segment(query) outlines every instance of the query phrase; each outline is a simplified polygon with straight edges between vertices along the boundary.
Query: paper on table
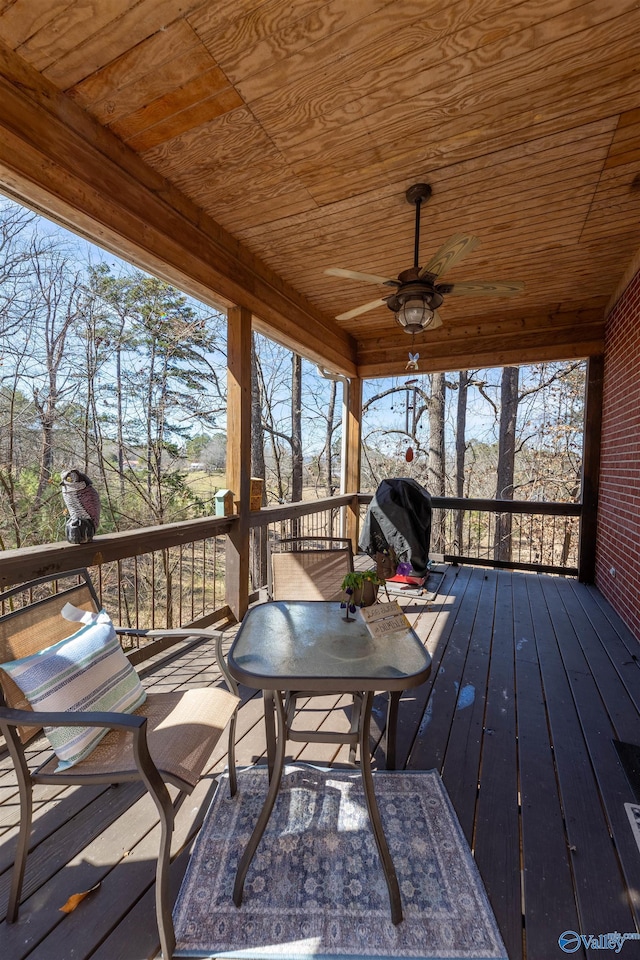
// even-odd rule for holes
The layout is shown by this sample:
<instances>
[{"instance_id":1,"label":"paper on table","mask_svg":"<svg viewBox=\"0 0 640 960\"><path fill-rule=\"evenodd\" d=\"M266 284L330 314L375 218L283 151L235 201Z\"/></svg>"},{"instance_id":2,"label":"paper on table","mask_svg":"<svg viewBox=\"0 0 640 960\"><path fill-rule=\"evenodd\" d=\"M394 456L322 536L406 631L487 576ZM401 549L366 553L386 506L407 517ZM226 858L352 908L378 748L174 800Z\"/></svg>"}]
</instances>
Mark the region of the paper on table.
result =
<instances>
[{"instance_id":1,"label":"paper on table","mask_svg":"<svg viewBox=\"0 0 640 960\"><path fill-rule=\"evenodd\" d=\"M397 602L388 602L360 608L360 613L372 637L379 638L400 630L404 631L410 628L410 623Z\"/></svg>"}]
</instances>

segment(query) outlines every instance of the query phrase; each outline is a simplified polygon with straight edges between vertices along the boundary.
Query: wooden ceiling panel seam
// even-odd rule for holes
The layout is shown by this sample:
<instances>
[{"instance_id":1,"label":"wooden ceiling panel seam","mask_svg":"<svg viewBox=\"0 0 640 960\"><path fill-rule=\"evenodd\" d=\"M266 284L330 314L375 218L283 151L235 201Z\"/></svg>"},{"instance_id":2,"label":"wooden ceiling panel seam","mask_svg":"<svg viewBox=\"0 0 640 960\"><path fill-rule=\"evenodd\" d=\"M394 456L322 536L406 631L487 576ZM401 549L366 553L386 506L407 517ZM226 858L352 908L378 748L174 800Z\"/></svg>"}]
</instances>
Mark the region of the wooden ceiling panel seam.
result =
<instances>
[{"instance_id":1,"label":"wooden ceiling panel seam","mask_svg":"<svg viewBox=\"0 0 640 960\"><path fill-rule=\"evenodd\" d=\"M544 166L529 164L528 169L515 163L513 169L508 161L501 165L505 169L501 176L495 169L480 191L461 184L468 178L460 176L460 186L457 181L443 180L437 175L427 177L433 186L433 195L424 212L425 233L430 234L441 229L440 220L447 220L446 232L450 234L468 229L471 218L479 213L480 209L492 200L506 202L511 188L518 188L518 197L524 190L528 196L545 196L550 186L557 186L558 192L564 192L567 185L575 179L580 183L586 177L594 178L602 173L603 162L598 152L604 152L610 140L610 133L594 140L595 158L589 152L589 143L580 142L574 157L565 154L566 160L560 158L545 160ZM362 196L361 207L348 207L339 202L267 223L261 223L238 230L237 235L245 242L257 240L266 235L286 252L289 246L297 242L298 231L318 221L322 224L327 239L325 246L340 242L339 230L345 235L352 231L354 222L365 237L369 224L373 224L377 236L381 242L379 226L381 212L391 231L406 227L408 248L412 243L412 214L403 196L408 184L405 179L396 185L392 197L394 201L393 212L389 208L386 195L384 206L376 198L377 192ZM530 175L524 184L522 175L525 170ZM297 237L295 241L287 242L289 236Z\"/></svg>"},{"instance_id":2,"label":"wooden ceiling panel seam","mask_svg":"<svg viewBox=\"0 0 640 960\"><path fill-rule=\"evenodd\" d=\"M100 120L100 104L111 99L125 99L133 87L137 96L144 95L146 79L164 71L168 74L169 81L173 81L171 64L190 56L193 69L200 69L202 64L200 57L204 57L207 63L214 64L215 60L205 48L186 20L179 20L166 29L158 31L135 45L78 83L63 91Z\"/></svg>"},{"instance_id":3,"label":"wooden ceiling panel seam","mask_svg":"<svg viewBox=\"0 0 640 960\"><path fill-rule=\"evenodd\" d=\"M546 99L536 101L534 114L531 91L524 87L518 98L510 97L507 91L500 92L504 99L496 101L487 108L481 108L477 94L466 106L460 98L451 96L451 104L455 109L455 118L448 116L445 124L424 110L424 103L417 99L413 103L411 112L402 120L400 109L390 109L388 118L367 119L360 133L357 120L324 137L306 142L300 149L284 146L274 134L274 139L295 170L311 181L318 170L333 169L338 173L349 166L349 158L357 152L362 169L367 163L379 164L403 153L408 157L420 156L424 167L425 162L437 169L445 157L449 163L450 145L458 145L461 137L465 148L477 153L480 143L484 153L495 149L492 144L498 137L522 140L522 131L527 130L527 138L535 138L539 122L559 121L563 127L580 125L579 113L593 103L594 118L600 115L607 88L594 79L578 78L571 87L565 87L562 102L551 87ZM637 56L623 60L624 77L635 99L640 89L637 72ZM374 121L381 131L393 128L393 140L371 146L371 130ZM626 104L608 104L607 114L619 114ZM438 138L434 142L431 131L438 128ZM576 108L579 117L568 121ZM614 89L620 95L620 77ZM420 142L419 149L412 145Z\"/></svg>"},{"instance_id":4,"label":"wooden ceiling panel seam","mask_svg":"<svg viewBox=\"0 0 640 960\"><path fill-rule=\"evenodd\" d=\"M251 264L251 271L238 259L239 245L235 242L216 249L218 295L246 305L273 323L280 314L285 325L295 316L298 323L302 317L323 330L323 337L339 341L347 366L352 349L350 337L304 301L301 295L287 288L279 279L275 284L267 279L272 273L261 266L256 258L244 256ZM89 205L93 196L93 218L99 224L103 222L101 208L105 197L122 212L135 209L140 187L129 171L113 163L113 173L104 152L98 162L95 144L83 140L79 134L68 126L63 127L58 117L49 114L48 123L40 126L40 134L46 134L44 147L49 165L55 158L66 177L75 176L75 185L72 192ZM193 221L183 217L185 212L171 205L171 190L166 197L157 189L144 209L144 218L140 212L136 226L130 223L128 236L143 247L145 236L168 240L186 229L188 235L201 230L203 218L196 212ZM0 89L4 86L4 95L1 100L6 125L10 106L14 104L12 119L2 146L7 149L4 166L11 171L24 160L19 149L9 149L9 131L14 128L24 144L34 143L37 126L31 117L35 104L28 100L24 93L0 78ZM227 239L218 227L208 239L212 253L214 244ZM201 251L195 252L201 244L194 244L192 260L194 266ZM272 306L260 302L265 296L272 301ZM72 112L80 109L76 105L68 103ZM56 103L65 95L57 93ZM259 290L260 297L251 291ZM209 262L205 269L212 270Z\"/></svg>"},{"instance_id":5,"label":"wooden ceiling panel seam","mask_svg":"<svg viewBox=\"0 0 640 960\"><path fill-rule=\"evenodd\" d=\"M130 116L148 104L174 91L200 74L204 73L216 65L209 54L198 41L198 46L189 48L185 53L159 64L134 82L126 84L114 93L108 92L97 100L92 102L84 95L79 87L73 88L66 93L103 125L109 125Z\"/></svg>"},{"instance_id":6,"label":"wooden ceiling panel seam","mask_svg":"<svg viewBox=\"0 0 640 960\"><path fill-rule=\"evenodd\" d=\"M148 102L143 106L117 120L109 122L109 128L125 142L133 136L176 114L232 87L223 71L212 61L206 70L200 71L179 85Z\"/></svg>"},{"instance_id":7,"label":"wooden ceiling panel seam","mask_svg":"<svg viewBox=\"0 0 640 960\"><path fill-rule=\"evenodd\" d=\"M424 52L419 46L413 55L416 59L416 70L403 57L400 62L397 85L389 77L389 60L385 61L385 71L378 79L379 91L368 81L363 83L365 103L360 102L357 109L349 107L349 113L366 118L367 124L393 122L397 124L403 112L410 108L408 122L415 122L415 103L421 110L423 102L428 102L434 115L440 103L449 121L457 103L461 116L470 113L472 104L462 98L461 83L467 78L475 95L480 88L484 95L496 91L506 100L515 99L513 84L530 95L535 86L535 77L539 76L541 89L549 85L555 71L559 73L559 82L568 83L582 63L581 76L591 77L591 83L597 83L599 61L609 64L609 58L622 59L621 52L612 48L610 29L592 46L593 32L588 51L584 51L582 42L574 38L570 48L560 57L555 56L560 39L548 45L554 49L547 52L548 62L535 63L541 59L539 50L531 51L532 64L522 63L522 56L505 60L500 49L482 68L482 84L467 51L459 58L460 63L451 75L436 78L444 68L442 60L438 58L437 71L420 69ZM282 85L274 95L283 123L284 130L295 138L287 142L279 135L280 147L291 150L317 138L317 131L305 134L305 123L295 121L299 112L301 121L317 113L304 93L311 88L317 98L325 96L322 80L305 75L301 82L301 90ZM269 126L276 137L274 108L264 96L255 101L241 83L237 85L247 102L251 103L259 120ZM320 114L324 135L328 127L343 132L345 124L345 103L342 95L339 109L331 125L326 114ZM633 38L621 23L617 42L629 58L634 52ZM512 38L507 37L495 41L509 51ZM348 78L343 78L340 88L349 89ZM587 72L587 58L592 58L592 73ZM421 86L426 82L436 83L436 86ZM575 21L570 17L567 24L573 25ZM339 80L333 78L337 88Z\"/></svg>"},{"instance_id":8,"label":"wooden ceiling panel seam","mask_svg":"<svg viewBox=\"0 0 640 960\"><path fill-rule=\"evenodd\" d=\"M270 82L277 87L291 83L291 71L296 66L298 76L309 70L309 57L308 48L312 45L314 61L322 56L322 44L327 44L330 59L328 64L323 62L323 71L345 56L347 47L356 45L363 29L369 35L372 21L378 13L395 7L386 21L384 33L388 34L389 26L398 28L398 20L403 14L393 0L360 0L356 3L345 4L339 0L331 0L320 4L315 4L316 10L310 17L310 27L309 31L300 30L300 24L295 32L294 47L285 43L262 43L263 52L267 55L266 66L257 63L250 76L260 75L259 82L263 89L269 78L264 75L275 71L276 77ZM211 28L205 31L200 27L196 27L204 42L211 46L213 54L225 67L235 83L245 82L248 78L233 67L234 51L224 52L224 32ZM247 42L246 31L240 31L237 36L240 56L251 46ZM330 29L323 38L317 34L323 29L317 27L323 14ZM427 16L424 1L421 15L412 3L411 19ZM251 56L256 59L255 47L251 47ZM316 37L310 45L309 39L313 33ZM286 76L281 72L287 67Z\"/></svg>"},{"instance_id":9,"label":"wooden ceiling panel seam","mask_svg":"<svg viewBox=\"0 0 640 960\"><path fill-rule=\"evenodd\" d=\"M513 147L475 157L457 164L430 171L425 164L423 178L427 178L433 187L433 195L425 213L428 223L444 197L455 196L455 187L458 181L464 182L467 189L469 178L475 175L475 180L482 188L474 198L474 208L478 197L483 199L487 193L485 181L480 179L481 174L491 171L490 185L501 183L500 170L516 164L520 171L519 180L528 170L526 164L539 153L548 153L552 163L556 150L561 157L571 142L572 152L568 162L573 162L573 138L578 136L576 154L581 154L583 142L596 135L602 136L604 142L610 142L610 135L616 124L616 118L607 117L572 129L570 134L563 130L527 143L527 151ZM334 218L340 223L345 223L347 216L351 216L361 224L363 204L367 211L375 211L384 205L385 222L392 221L389 205L393 205L393 220L405 220L407 208L403 192L416 178L415 169L411 178L399 177L396 183L351 196L317 208L315 212L293 218L285 218L268 227L272 236L280 240L280 231L286 234L311 220L320 220L324 224L330 224ZM585 152L592 149L588 141L584 147ZM263 231L265 226L257 226L256 231Z\"/></svg>"},{"instance_id":10,"label":"wooden ceiling panel seam","mask_svg":"<svg viewBox=\"0 0 640 960\"><path fill-rule=\"evenodd\" d=\"M570 199L562 207L547 213L543 208L533 215L525 208L517 220L511 220L507 215L504 219L504 226L510 229L500 231L500 222L493 223L493 233L483 234L479 251L442 276L448 281L475 279L473 275L479 271L497 273L492 261L499 255L503 258L511 250L518 237L518 225L527 228L530 253L549 248L549 234L553 231L556 249L576 240L585 224L585 211L579 208L574 211ZM400 271L410 266L412 259L410 248L399 251L390 262L390 269L385 269L388 263L372 257L367 242L363 239L362 256L358 256L358 248L348 262L331 265L351 269L361 269L387 276L396 277ZM365 290L375 290L373 285L331 278L331 288L352 291L354 295ZM438 248L438 243L423 244L423 262ZM270 262L282 272L288 262L280 257L271 257ZM322 264L324 253L319 247L317 273L318 278L324 275ZM516 269L512 264L517 261L514 254L509 260L509 269ZM506 277L503 279L520 279L517 277ZM499 272L504 272L504 265Z\"/></svg>"},{"instance_id":11,"label":"wooden ceiling panel seam","mask_svg":"<svg viewBox=\"0 0 640 960\"><path fill-rule=\"evenodd\" d=\"M537 115L535 125L531 125L526 107L529 98L516 105L515 112L508 117L495 117L500 123L485 121L471 140L465 125L463 138L446 140L441 130L436 146L429 142L426 130L428 150L423 140L418 148L410 146L420 134L420 130L397 131L408 135L400 166L397 147L395 152L396 168L400 176L406 163L407 177L415 174L415 170L426 167L436 173L446 160L446 165L470 160L478 155L478 146L482 142L482 154L488 154L513 147L522 141L518 134L526 130L528 140L539 139L562 129L576 128L602 117L603 101L606 105L607 117L615 117L639 99L640 87L636 67L637 59L629 59L627 66L629 72L610 89L616 94L608 98L609 87L600 87L595 94L595 100L586 104L583 95L574 95L572 104L565 104L564 112L559 112L555 101L550 103L550 116ZM316 188L314 194L319 203L327 203L335 199L337 191L332 182L337 179L339 186L338 198L342 198L348 182L355 180L362 188L363 171L361 166L357 177L352 173L336 173L334 177L323 176L320 193ZM364 140L352 139L349 150L358 152L362 162L369 138L368 131ZM308 178L317 164L295 165L300 174ZM334 159L327 151L324 144L325 167L335 166ZM469 116L465 122L473 123L476 118ZM339 151L335 158L343 156ZM480 130L485 130L481 137Z\"/></svg>"},{"instance_id":12,"label":"wooden ceiling panel seam","mask_svg":"<svg viewBox=\"0 0 640 960\"><path fill-rule=\"evenodd\" d=\"M623 295L626 289L632 281L637 273L640 269L640 244L627 263L624 271L611 295L605 309L605 318L607 319Z\"/></svg>"},{"instance_id":13,"label":"wooden ceiling panel seam","mask_svg":"<svg viewBox=\"0 0 640 960\"><path fill-rule=\"evenodd\" d=\"M0 35L12 49L18 48L73 4L71 0L41 0L37 3L31 0L15 0L15 2L3 4L4 8L0 14Z\"/></svg>"},{"instance_id":14,"label":"wooden ceiling panel seam","mask_svg":"<svg viewBox=\"0 0 640 960\"><path fill-rule=\"evenodd\" d=\"M42 73L75 50L84 47L87 41L100 35L109 25L120 21L130 11L130 0L110 0L110 3L96 4L66 4L65 9L36 31L16 48L18 53L37 70Z\"/></svg>"},{"instance_id":15,"label":"wooden ceiling panel seam","mask_svg":"<svg viewBox=\"0 0 640 960\"><path fill-rule=\"evenodd\" d=\"M379 61L381 46L385 51L385 56L394 59L405 59L417 50L423 52L433 45L438 45L438 63L444 59L443 46L456 28L458 33L473 26L485 16L485 5L480 3L454 2L444 3L440 0L424 1L418 7L414 4L384 4L382 9L361 20L359 31L345 26L339 31L333 31L315 43L314 60L319 63L315 70L320 78L330 71L338 86L345 86L358 77L370 90L374 76L361 78L363 69ZM245 85L244 93L248 100L264 95L264 88L275 90L301 82L305 84L310 77L304 52L294 52L286 58L278 58L275 63L268 60L251 75L235 77L236 81ZM492 5L507 9L512 24L515 11L529 4L506 2ZM274 74L270 83L265 74L270 71ZM255 93L247 86L254 80ZM393 47L387 42L390 34L393 38ZM341 75L335 67L348 71ZM536 11L539 17L539 4ZM491 34L491 27L486 32Z\"/></svg>"},{"instance_id":16,"label":"wooden ceiling panel seam","mask_svg":"<svg viewBox=\"0 0 640 960\"><path fill-rule=\"evenodd\" d=\"M351 263L343 265L328 262L327 266L345 266L351 269L365 269L387 275L389 271L383 268L379 269L371 257L371 251L377 247L385 251L385 261L394 262L399 266L410 265L413 249L413 219L408 206L403 218L399 216L389 223L389 229L398 232L406 224L406 245L404 250L389 253L387 241L378 235L372 235L375 222L346 224L340 233L327 232L323 235L322 242L317 251L318 260L330 255L331 250L344 244L353 232L353 225L361 234L360 244L351 244ZM565 190L558 184L558 191L540 192L537 179L530 191L516 192L520 217L528 216L531 225L550 216L546 209L553 209L554 216L562 212L565 205L575 217L579 213L578 208L581 197L590 198L598 180L585 184L581 179L573 192L569 193L565 186L573 180L564 181ZM469 212L447 217L445 212L440 219L446 219L446 228L441 227L440 220L431 219L423 227L421 234L421 251L425 254L429 249L432 253L448 235L472 232L474 219L480 216L487 216L498 207L489 197L479 202L469 201ZM488 244L496 239L500 223L514 224L512 229L515 234L517 228L509 213L502 210L502 219L489 220L472 261L465 259L465 268L468 263L481 260ZM292 257L299 243L300 234L287 243L281 241L278 247L280 257L286 259ZM503 194L503 206L508 204L508 195ZM258 240L255 232L250 239ZM264 231L268 243L269 231ZM392 270L395 277L399 270ZM602 164L598 163L598 174ZM542 206L543 199L547 202Z\"/></svg>"},{"instance_id":17,"label":"wooden ceiling panel seam","mask_svg":"<svg viewBox=\"0 0 640 960\"><path fill-rule=\"evenodd\" d=\"M441 159L425 154L424 148L417 148L404 154L396 172L399 180L405 183L415 180L415 170L430 170L435 177L448 165L452 166L477 160L479 154L474 152L474 145L447 144L449 152ZM313 196L318 206L322 208L332 203L339 202L345 197L359 189L366 191L375 185L378 174L376 170L371 170L363 177L362 171L338 174L325 178L320 186L316 185L313 190ZM484 148L488 151L487 155L515 145L517 141L514 133L500 135L500 140L484 143ZM560 129L565 121L557 117L544 123L545 131L538 128L541 136ZM632 99L637 99L639 92L635 89L624 96L627 103ZM593 119L595 111L589 108L589 120ZM575 121L578 126L581 122L576 116ZM624 108L625 104L621 103L619 108ZM584 109L583 115L588 112Z\"/></svg>"},{"instance_id":18,"label":"wooden ceiling panel seam","mask_svg":"<svg viewBox=\"0 0 640 960\"><path fill-rule=\"evenodd\" d=\"M225 90L180 111L127 138L124 142L136 152L142 153L172 139L177 135L193 129L196 130L219 117L243 107L244 103L238 95L234 88L230 87Z\"/></svg>"},{"instance_id":19,"label":"wooden ceiling panel seam","mask_svg":"<svg viewBox=\"0 0 640 960\"><path fill-rule=\"evenodd\" d=\"M138 0L123 16L109 22L105 28L92 34L87 40L69 51L42 70L42 74L63 90L74 86L121 55L126 50L172 24L203 4L203 0Z\"/></svg>"}]
</instances>

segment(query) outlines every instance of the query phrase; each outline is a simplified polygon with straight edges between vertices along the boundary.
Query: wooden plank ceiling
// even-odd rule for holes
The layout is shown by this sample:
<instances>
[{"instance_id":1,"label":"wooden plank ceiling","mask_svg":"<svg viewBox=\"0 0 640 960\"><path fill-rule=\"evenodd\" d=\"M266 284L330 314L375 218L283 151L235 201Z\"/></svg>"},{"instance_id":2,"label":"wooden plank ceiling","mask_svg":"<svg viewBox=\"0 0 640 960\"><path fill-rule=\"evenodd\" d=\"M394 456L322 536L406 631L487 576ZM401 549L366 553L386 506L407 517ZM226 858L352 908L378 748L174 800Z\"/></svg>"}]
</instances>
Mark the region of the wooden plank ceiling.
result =
<instances>
[{"instance_id":1,"label":"wooden plank ceiling","mask_svg":"<svg viewBox=\"0 0 640 960\"><path fill-rule=\"evenodd\" d=\"M222 302L240 302L244 290L261 329L273 328L282 339L307 345L310 355L364 376L403 371L411 343L384 304L353 319L336 321L332 318L389 292L388 288L324 274L332 266L392 278L413 263L414 208L405 201L405 190L418 180L430 183L434 194L423 210L420 262L424 263L453 234L474 234L481 244L444 277L445 281L520 280L525 292L515 298L449 297L440 310L443 326L415 338L424 371L590 355L602 350L605 311L640 247L640 73L637 68L640 8L636 0L235 0L0 0L3 77L58 123L65 123L146 189L207 231L227 253L216 261L215 283L203 274L191 287L198 292L217 283ZM5 157L0 159L0 181L13 193L26 197L24 184L38 178ZM114 247L114 232L92 227L99 219L79 192L77 227ZM7 136L16 136L18 107L0 117ZM74 215L40 199L35 191L31 199L72 224ZM105 176L105 203L114 203L113 194Z\"/></svg>"}]
</instances>

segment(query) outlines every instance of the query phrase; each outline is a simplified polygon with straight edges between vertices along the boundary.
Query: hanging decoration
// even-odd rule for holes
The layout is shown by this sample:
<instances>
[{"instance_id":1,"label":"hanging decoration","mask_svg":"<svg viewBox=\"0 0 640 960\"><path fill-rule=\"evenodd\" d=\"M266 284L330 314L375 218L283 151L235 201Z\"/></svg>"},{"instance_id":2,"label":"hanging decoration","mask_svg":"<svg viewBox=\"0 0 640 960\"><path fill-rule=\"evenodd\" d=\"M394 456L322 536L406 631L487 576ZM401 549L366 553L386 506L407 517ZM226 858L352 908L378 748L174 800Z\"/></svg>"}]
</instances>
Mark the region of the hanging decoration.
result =
<instances>
[{"instance_id":1,"label":"hanging decoration","mask_svg":"<svg viewBox=\"0 0 640 960\"><path fill-rule=\"evenodd\" d=\"M418 365L419 357L419 353L412 354L414 353L409 352L409 359L405 367L405 370L410 371L418 371L419 367Z\"/></svg>"},{"instance_id":2,"label":"hanging decoration","mask_svg":"<svg viewBox=\"0 0 640 960\"><path fill-rule=\"evenodd\" d=\"M414 458L414 453L413 449L410 445L406 450L405 458L407 462L408 463L412 462Z\"/></svg>"}]
</instances>

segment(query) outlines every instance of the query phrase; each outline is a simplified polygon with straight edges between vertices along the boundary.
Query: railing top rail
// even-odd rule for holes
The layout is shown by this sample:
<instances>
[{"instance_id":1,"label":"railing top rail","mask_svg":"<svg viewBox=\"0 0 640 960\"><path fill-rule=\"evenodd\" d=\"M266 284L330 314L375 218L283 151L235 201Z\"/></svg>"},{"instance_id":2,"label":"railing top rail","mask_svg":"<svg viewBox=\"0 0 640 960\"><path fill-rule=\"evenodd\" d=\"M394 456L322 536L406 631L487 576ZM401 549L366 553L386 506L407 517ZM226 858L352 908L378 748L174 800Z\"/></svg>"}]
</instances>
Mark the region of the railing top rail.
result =
<instances>
[{"instance_id":1,"label":"railing top rail","mask_svg":"<svg viewBox=\"0 0 640 960\"><path fill-rule=\"evenodd\" d=\"M9 550L0 552L0 588L22 582L53 572L65 572L80 567L90 567L107 562L150 553L157 550L227 534L235 521L236 517L206 517L197 519L96 536L90 543L78 544L59 542Z\"/></svg>"},{"instance_id":2,"label":"railing top rail","mask_svg":"<svg viewBox=\"0 0 640 960\"><path fill-rule=\"evenodd\" d=\"M497 513L510 513L561 516L580 516L582 512L582 504L573 502L541 501L506 500L471 498L441 497L432 496L431 501L433 509L450 509L468 511L481 511ZM367 504L372 501L373 495L358 493L358 501L362 504Z\"/></svg>"},{"instance_id":3,"label":"railing top rail","mask_svg":"<svg viewBox=\"0 0 640 960\"><path fill-rule=\"evenodd\" d=\"M358 494L341 495L312 501L304 501L274 506L265 507L258 511L251 512L249 522L251 527L265 526L271 523L338 508L350 504Z\"/></svg>"}]
</instances>

